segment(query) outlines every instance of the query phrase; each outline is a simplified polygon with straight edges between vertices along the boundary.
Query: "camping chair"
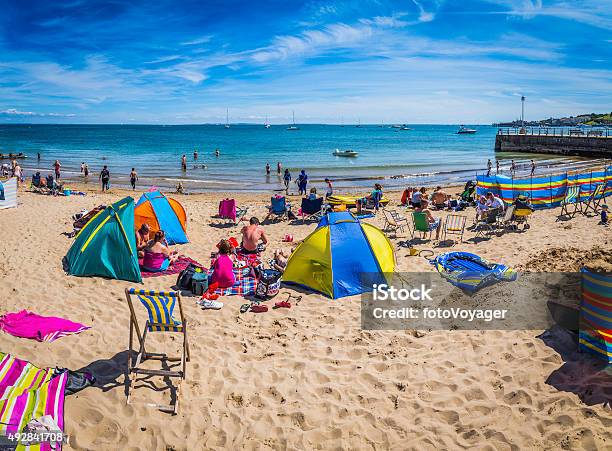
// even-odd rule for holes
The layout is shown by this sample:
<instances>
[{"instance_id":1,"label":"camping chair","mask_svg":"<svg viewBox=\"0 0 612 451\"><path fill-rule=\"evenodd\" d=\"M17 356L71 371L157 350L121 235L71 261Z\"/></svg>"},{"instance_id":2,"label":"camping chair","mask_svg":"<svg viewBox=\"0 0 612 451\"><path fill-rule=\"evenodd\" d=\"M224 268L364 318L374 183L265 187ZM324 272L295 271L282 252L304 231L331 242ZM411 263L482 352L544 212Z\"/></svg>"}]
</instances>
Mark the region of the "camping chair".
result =
<instances>
[{"instance_id":1,"label":"camping chair","mask_svg":"<svg viewBox=\"0 0 612 451\"><path fill-rule=\"evenodd\" d=\"M476 223L475 228L476 234L475 238L480 237L485 237L485 235L489 235L495 232L497 228L498 224L498 217L501 209L491 209L486 211L485 217L481 219Z\"/></svg>"},{"instance_id":2,"label":"camping chair","mask_svg":"<svg viewBox=\"0 0 612 451\"><path fill-rule=\"evenodd\" d=\"M583 213L586 216L590 208L597 215L601 203L604 198L605 189L607 185L601 184L596 184L595 188L585 203L585 207Z\"/></svg>"},{"instance_id":3,"label":"camping chair","mask_svg":"<svg viewBox=\"0 0 612 451\"><path fill-rule=\"evenodd\" d=\"M467 217L462 215L453 215L451 214L447 216L443 229L443 240L446 241L448 235L459 235L459 242L462 242Z\"/></svg>"},{"instance_id":4,"label":"camping chair","mask_svg":"<svg viewBox=\"0 0 612 451\"><path fill-rule=\"evenodd\" d=\"M302 198L301 207L301 211L302 223L304 223L306 219L309 220L314 220L319 221L326 211L326 208L323 197L314 200L307 198Z\"/></svg>"},{"instance_id":5,"label":"camping chair","mask_svg":"<svg viewBox=\"0 0 612 451\"><path fill-rule=\"evenodd\" d=\"M413 222L412 239L414 239L415 232L421 232L424 239L427 235L428 232L430 240L432 233L435 228L430 228L430 224L426 214L422 212L413 212L412 215Z\"/></svg>"},{"instance_id":6,"label":"camping chair","mask_svg":"<svg viewBox=\"0 0 612 451\"><path fill-rule=\"evenodd\" d=\"M226 220L226 224L232 222L236 224L243 220L248 211L248 207L242 208L237 207L235 199L225 199L220 201L219 206L219 211L218 216L222 219Z\"/></svg>"},{"instance_id":7,"label":"camping chair","mask_svg":"<svg viewBox=\"0 0 612 451\"><path fill-rule=\"evenodd\" d=\"M392 229L397 235L397 231L404 232L406 226L410 230L409 224L407 218L401 215L395 210L382 209L383 214L385 222L384 225L384 230Z\"/></svg>"},{"instance_id":8,"label":"camping chair","mask_svg":"<svg viewBox=\"0 0 612 451\"><path fill-rule=\"evenodd\" d=\"M274 216L274 219L279 219L284 220L288 219L290 211L290 205L286 201L286 197L271 197L271 204L268 208L269 212L266 218L266 221L270 216Z\"/></svg>"},{"instance_id":9,"label":"camping chair","mask_svg":"<svg viewBox=\"0 0 612 451\"><path fill-rule=\"evenodd\" d=\"M180 393L180 384L186 375L186 364L190 359L190 355L187 337L187 324L182 307L180 293L176 292L161 292L130 288L125 290L130 312L130 324L128 358L128 373L127 382L128 386L127 403L130 403L131 391L138 375L153 376L161 376L165 378L180 378L174 405L149 405L165 412L176 414L178 407L178 401ZM145 342L148 332L157 332L180 333L182 337L182 356L170 357L164 353L151 353L146 351ZM140 367L143 362L150 359L166 362L180 362L179 370L166 370L146 369ZM137 320L131 296L137 297L147 310L149 317L145 324L144 332L142 334ZM138 355L133 359L133 345L134 329L139 343ZM177 302L179 307L180 321L176 320L172 315Z\"/></svg>"},{"instance_id":10,"label":"camping chair","mask_svg":"<svg viewBox=\"0 0 612 451\"><path fill-rule=\"evenodd\" d=\"M573 218L577 212L582 212L582 202L580 198L580 192L581 190L580 185L571 185L573 186L568 186L565 197L561 203L561 212L559 216L568 216L569 218ZM572 210L571 214L569 209L570 205L574 205L573 212Z\"/></svg>"},{"instance_id":11,"label":"camping chair","mask_svg":"<svg viewBox=\"0 0 612 451\"><path fill-rule=\"evenodd\" d=\"M502 230L507 229L512 225L513 218L516 207L515 205L510 205L505 211L503 215L497 215L497 228Z\"/></svg>"}]
</instances>

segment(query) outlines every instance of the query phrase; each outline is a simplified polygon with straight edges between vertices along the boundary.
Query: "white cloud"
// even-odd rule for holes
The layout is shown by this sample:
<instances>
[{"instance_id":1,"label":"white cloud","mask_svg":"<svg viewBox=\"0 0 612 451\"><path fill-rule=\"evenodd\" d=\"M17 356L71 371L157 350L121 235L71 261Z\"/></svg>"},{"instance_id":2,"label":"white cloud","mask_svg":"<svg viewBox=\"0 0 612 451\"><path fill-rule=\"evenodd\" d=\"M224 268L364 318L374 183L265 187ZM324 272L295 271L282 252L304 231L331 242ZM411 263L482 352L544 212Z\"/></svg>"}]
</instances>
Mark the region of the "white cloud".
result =
<instances>
[{"instance_id":1,"label":"white cloud","mask_svg":"<svg viewBox=\"0 0 612 451\"><path fill-rule=\"evenodd\" d=\"M13 108L8 109L0 111L0 115L13 116L21 116L44 117L74 117L77 115L70 113L71 114L56 113L52 112L48 113L43 113L28 111L24 111Z\"/></svg>"},{"instance_id":2,"label":"white cloud","mask_svg":"<svg viewBox=\"0 0 612 451\"><path fill-rule=\"evenodd\" d=\"M180 45L187 46L203 44L207 43L211 41L213 37L212 35L206 35L191 40L185 41L180 43Z\"/></svg>"}]
</instances>

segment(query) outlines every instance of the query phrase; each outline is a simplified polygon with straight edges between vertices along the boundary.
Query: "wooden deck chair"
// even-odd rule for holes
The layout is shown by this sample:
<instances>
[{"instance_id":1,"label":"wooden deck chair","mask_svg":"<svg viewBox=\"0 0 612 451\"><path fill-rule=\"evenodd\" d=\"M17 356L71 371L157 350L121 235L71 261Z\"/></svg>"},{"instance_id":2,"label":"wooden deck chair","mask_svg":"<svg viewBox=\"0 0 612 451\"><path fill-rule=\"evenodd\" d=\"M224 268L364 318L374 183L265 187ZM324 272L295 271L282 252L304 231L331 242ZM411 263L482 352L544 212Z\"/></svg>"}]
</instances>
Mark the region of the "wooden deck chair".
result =
<instances>
[{"instance_id":1,"label":"wooden deck chair","mask_svg":"<svg viewBox=\"0 0 612 451\"><path fill-rule=\"evenodd\" d=\"M397 231L404 232L406 226L410 230L408 219L399 214L396 210L382 209L383 214L385 222L384 225L384 230L393 230L397 235Z\"/></svg>"},{"instance_id":2,"label":"wooden deck chair","mask_svg":"<svg viewBox=\"0 0 612 451\"><path fill-rule=\"evenodd\" d=\"M561 211L559 216L568 216L569 218L573 218L577 212L582 212L582 202L580 198L580 193L581 189L580 185L572 185L568 186L565 197L561 203ZM574 205L572 210L570 213L570 206Z\"/></svg>"},{"instance_id":3,"label":"wooden deck chair","mask_svg":"<svg viewBox=\"0 0 612 451\"><path fill-rule=\"evenodd\" d=\"M184 316L181 300L180 293L176 292L162 292L130 288L125 290L127 300L130 311L130 324L128 358L127 393L127 403L129 404L132 389L139 375L150 376L161 376L167 378L179 378L174 405L166 405L148 404L163 411L175 414L177 413L181 382L186 378L186 364L190 359L189 347L187 337L187 321ZM180 333L182 337L182 352L180 356L174 356L170 357L164 353L146 352L145 343L148 332ZM145 369L139 366L146 360L156 360L168 362L180 362L178 370ZM132 296L136 297L147 310L149 317L145 324L144 330L140 328L137 320L132 300ZM139 348L136 357L133 356L134 330L139 343ZM180 321L174 318L173 313L178 302Z\"/></svg>"},{"instance_id":4,"label":"wooden deck chair","mask_svg":"<svg viewBox=\"0 0 612 451\"><path fill-rule=\"evenodd\" d=\"M597 216L602 200L604 199L604 192L607 185L603 184L596 184L595 188L585 203L585 207L583 213L586 216L590 208Z\"/></svg>"},{"instance_id":5,"label":"wooden deck chair","mask_svg":"<svg viewBox=\"0 0 612 451\"><path fill-rule=\"evenodd\" d=\"M444 226L443 231L443 240L446 241L448 235L459 235L459 242L462 242L467 217L462 215L451 215L453 214L447 216Z\"/></svg>"}]
</instances>

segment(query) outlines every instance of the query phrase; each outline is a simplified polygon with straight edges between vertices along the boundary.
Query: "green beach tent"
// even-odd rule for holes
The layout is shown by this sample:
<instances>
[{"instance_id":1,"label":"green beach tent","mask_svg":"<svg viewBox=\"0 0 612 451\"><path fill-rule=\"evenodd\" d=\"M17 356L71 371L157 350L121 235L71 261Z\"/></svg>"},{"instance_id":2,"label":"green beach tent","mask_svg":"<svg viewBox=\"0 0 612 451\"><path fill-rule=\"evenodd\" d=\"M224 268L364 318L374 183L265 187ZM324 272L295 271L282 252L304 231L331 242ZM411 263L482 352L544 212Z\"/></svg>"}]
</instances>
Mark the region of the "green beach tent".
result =
<instances>
[{"instance_id":1,"label":"green beach tent","mask_svg":"<svg viewBox=\"0 0 612 451\"><path fill-rule=\"evenodd\" d=\"M98 276L137 282L142 282L138 261L134 228L134 200L130 197L126 197L103 210L91 219L80 231L66 256L64 261L68 274L79 276Z\"/></svg>"}]
</instances>

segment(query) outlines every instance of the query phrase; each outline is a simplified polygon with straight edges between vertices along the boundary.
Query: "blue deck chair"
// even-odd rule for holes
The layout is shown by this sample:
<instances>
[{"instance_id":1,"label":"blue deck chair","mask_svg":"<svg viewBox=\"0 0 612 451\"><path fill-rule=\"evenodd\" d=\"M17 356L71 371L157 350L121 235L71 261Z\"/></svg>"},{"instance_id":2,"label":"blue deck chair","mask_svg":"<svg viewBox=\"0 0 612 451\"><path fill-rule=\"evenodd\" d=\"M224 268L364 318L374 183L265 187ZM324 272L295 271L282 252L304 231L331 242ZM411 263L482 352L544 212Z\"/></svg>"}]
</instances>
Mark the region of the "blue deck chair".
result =
<instances>
[{"instance_id":1,"label":"blue deck chair","mask_svg":"<svg viewBox=\"0 0 612 451\"><path fill-rule=\"evenodd\" d=\"M319 221L325 212L324 201L323 197L316 199L302 198L301 206L301 210L302 224L307 220L312 220Z\"/></svg>"},{"instance_id":2,"label":"blue deck chair","mask_svg":"<svg viewBox=\"0 0 612 451\"><path fill-rule=\"evenodd\" d=\"M288 219L290 210L290 205L286 201L286 197L271 197L271 204L268 208L269 212L266 219L270 218L271 216L275 219L279 219L284 220Z\"/></svg>"},{"instance_id":3,"label":"blue deck chair","mask_svg":"<svg viewBox=\"0 0 612 451\"><path fill-rule=\"evenodd\" d=\"M182 307L180 293L176 292L162 292L130 288L125 290L126 296L130 310L130 325L128 359L128 383L127 401L129 405L132 388L138 376L161 376L165 378L179 378L179 383L176 392L175 403L168 405L150 405L163 411L176 414L178 407L178 402L180 391L180 383L186 378L186 364L190 359L189 345L187 339L187 324ZM145 346L146 337L149 332L179 333L183 336L181 356L169 356L164 353L152 353L146 351ZM179 362L179 370L162 370L141 368L140 365L147 360L158 360L166 362ZM136 296L148 312L148 319L142 332L139 326L131 296ZM135 357L133 351L134 331L139 343L139 350ZM174 309L178 303L180 320L174 318Z\"/></svg>"},{"instance_id":4,"label":"blue deck chair","mask_svg":"<svg viewBox=\"0 0 612 451\"><path fill-rule=\"evenodd\" d=\"M597 215L607 187L607 183L605 184L596 184L595 188L587 200L585 204L585 208L582 214L586 215L590 209Z\"/></svg>"},{"instance_id":5,"label":"blue deck chair","mask_svg":"<svg viewBox=\"0 0 612 451\"><path fill-rule=\"evenodd\" d=\"M580 193L581 189L580 185L571 185L573 186L568 186L565 197L561 203L561 211L559 216L568 216L569 218L573 218L577 212L582 212L582 202L580 199ZM570 206L574 205L572 210L570 213Z\"/></svg>"}]
</instances>

